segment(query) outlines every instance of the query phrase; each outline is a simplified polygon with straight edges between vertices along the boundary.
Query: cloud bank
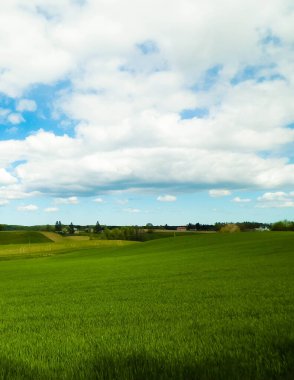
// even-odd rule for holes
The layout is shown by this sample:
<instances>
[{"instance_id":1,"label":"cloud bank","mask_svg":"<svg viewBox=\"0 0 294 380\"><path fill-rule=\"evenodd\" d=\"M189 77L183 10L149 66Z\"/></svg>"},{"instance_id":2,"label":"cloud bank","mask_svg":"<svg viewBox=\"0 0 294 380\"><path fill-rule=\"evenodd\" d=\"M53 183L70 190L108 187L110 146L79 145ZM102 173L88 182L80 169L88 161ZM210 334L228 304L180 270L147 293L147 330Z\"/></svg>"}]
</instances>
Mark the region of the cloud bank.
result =
<instances>
[{"instance_id":1,"label":"cloud bank","mask_svg":"<svg viewBox=\"0 0 294 380\"><path fill-rule=\"evenodd\" d=\"M49 88L55 93L48 106L55 126L48 130L42 129L20 138L0 140L0 195L3 202L9 198L8 194L16 194L19 198L39 194L60 198L55 204L77 204L77 195L89 196L115 190L135 189L140 191L187 192L202 189L212 189L211 196L229 195L232 189L266 189L293 188L294 184L294 113L293 102L294 80L293 60L294 56L294 8L291 0L232 1L168 0L117 1L90 0L86 2L76 2L68 0L13 0L0 4L0 91L5 99L12 99L16 104L16 112L4 107L0 111L7 124L21 124L24 120L23 112L39 112L39 88ZM61 128L65 118L74 124L70 133Z\"/></svg>"}]
</instances>

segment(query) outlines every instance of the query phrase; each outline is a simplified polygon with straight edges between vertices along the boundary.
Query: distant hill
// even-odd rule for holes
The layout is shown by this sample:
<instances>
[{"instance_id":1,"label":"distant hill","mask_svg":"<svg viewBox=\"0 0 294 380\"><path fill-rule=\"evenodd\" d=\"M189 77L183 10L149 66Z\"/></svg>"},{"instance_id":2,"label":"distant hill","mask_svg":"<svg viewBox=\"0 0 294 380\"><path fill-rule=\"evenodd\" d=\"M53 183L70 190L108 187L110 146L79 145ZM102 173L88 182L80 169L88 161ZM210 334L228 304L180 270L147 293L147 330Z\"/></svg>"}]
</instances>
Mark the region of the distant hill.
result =
<instances>
[{"instance_id":1,"label":"distant hill","mask_svg":"<svg viewBox=\"0 0 294 380\"><path fill-rule=\"evenodd\" d=\"M45 236L41 233L36 231L1 231L0 234L0 245L15 244L26 244L41 243L45 243L52 242L52 240Z\"/></svg>"}]
</instances>

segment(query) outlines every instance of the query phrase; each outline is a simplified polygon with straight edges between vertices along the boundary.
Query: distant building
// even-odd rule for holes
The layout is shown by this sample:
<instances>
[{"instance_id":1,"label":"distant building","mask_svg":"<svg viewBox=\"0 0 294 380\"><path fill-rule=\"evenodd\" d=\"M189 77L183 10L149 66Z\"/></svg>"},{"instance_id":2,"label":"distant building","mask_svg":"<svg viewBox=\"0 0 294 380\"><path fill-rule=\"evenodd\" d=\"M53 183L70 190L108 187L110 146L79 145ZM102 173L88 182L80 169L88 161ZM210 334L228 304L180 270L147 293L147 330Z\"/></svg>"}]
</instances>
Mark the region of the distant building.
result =
<instances>
[{"instance_id":1,"label":"distant building","mask_svg":"<svg viewBox=\"0 0 294 380\"><path fill-rule=\"evenodd\" d=\"M177 226L177 231L181 231L182 232L187 231L187 228L184 226L179 226L178 228Z\"/></svg>"},{"instance_id":2,"label":"distant building","mask_svg":"<svg viewBox=\"0 0 294 380\"><path fill-rule=\"evenodd\" d=\"M255 228L255 232L256 231L262 232L269 231L271 230L267 227L257 227L259 228Z\"/></svg>"}]
</instances>

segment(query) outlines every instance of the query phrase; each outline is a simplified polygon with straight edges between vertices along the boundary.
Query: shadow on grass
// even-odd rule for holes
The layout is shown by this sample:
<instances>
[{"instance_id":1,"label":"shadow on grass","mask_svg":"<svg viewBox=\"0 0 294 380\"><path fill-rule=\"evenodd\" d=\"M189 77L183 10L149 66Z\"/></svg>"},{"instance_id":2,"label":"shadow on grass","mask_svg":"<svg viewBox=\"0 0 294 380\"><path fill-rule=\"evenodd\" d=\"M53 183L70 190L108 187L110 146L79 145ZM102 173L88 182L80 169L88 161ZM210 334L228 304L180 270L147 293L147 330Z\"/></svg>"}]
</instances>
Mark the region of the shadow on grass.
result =
<instances>
[{"instance_id":1,"label":"shadow on grass","mask_svg":"<svg viewBox=\"0 0 294 380\"><path fill-rule=\"evenodd\" d=\"M43 379L46 380L50 378L49 373L45 371L40 369L36 369L32 368L24 363L18 362L18 361L0 357L0 380L11 380L9 379L17 380L30 380L34 379L39 380Z\"/></svg>"},{"instance_id":2,"label":"shadow on grass","mask_svg":"<svg viewBox=\"0 0 294 380\"><path fill-rule=\"evenodd\" d=\"M202 361L198 361L190 356L187 360L177 361L167 358L153 357L143 354L131 354L126 356L108 357L97 356L96 360L90 366L87 378L92 380L97 379L114 379L120 380L124 379L133 380L188 380L192 379L211 380L275 380L290 380L294 379L294 340L287 340L289 341L277 342L271 346L269 351L270 357L265 354L259 357L258 354L249 356L245 359L242 355L238 356L221 356Z\"/></svg>"},{"instance_id":3,"label":"shadow on grass","mask_svg":"<svg viewBox=\"0 0 294 380\"><path fill-rule=\"evenodd\" d=\"M294 378L294 340L273 343L270 357L247 357L247 360L241 357L235 357L221 356L214 359L198 362L190 357L186 360L178 361L174 361L172 357L173 355L169 358L153 357L143 353L133 353L125 354L118 352L113 355L107 356L97 353L94 359L86 358L84 362L74 363L72 367L66 369L61 374L57 368L51 372L39 368L35 369L26 364L4 358L0 358L0 380L51 380L60 379L89 380L99 379L106 380L187 380L193 379L206 380L234 380L289 380Z\"/></svg>"}]
</instances>

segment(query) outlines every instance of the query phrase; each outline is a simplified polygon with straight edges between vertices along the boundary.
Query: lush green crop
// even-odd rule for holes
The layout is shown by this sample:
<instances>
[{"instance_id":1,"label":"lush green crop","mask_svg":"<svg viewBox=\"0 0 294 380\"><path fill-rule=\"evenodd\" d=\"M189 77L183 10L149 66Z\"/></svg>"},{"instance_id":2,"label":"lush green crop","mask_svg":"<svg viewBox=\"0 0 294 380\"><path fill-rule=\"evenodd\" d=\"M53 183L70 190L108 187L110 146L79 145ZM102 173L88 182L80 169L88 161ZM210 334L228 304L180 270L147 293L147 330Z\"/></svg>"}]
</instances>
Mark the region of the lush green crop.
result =
<instances>
[{"instance_id":1,"label":"lush green crop","mask_svg":"<svg viewBox=\"0 0 294 380\"><path fill-rule=\"evenodd\" d=\"M71 249L71 253L27 260L0 261L0 379L231 379L292 379L294 368L294 330L293 233L246 233L240 234L209 234L170 238L123 246L113 245Z\"/></svg>"}]
</instances>

